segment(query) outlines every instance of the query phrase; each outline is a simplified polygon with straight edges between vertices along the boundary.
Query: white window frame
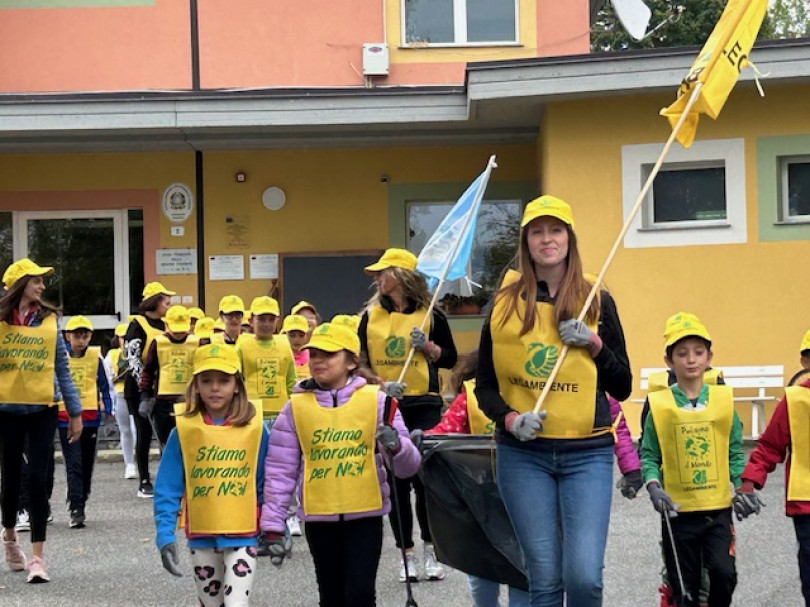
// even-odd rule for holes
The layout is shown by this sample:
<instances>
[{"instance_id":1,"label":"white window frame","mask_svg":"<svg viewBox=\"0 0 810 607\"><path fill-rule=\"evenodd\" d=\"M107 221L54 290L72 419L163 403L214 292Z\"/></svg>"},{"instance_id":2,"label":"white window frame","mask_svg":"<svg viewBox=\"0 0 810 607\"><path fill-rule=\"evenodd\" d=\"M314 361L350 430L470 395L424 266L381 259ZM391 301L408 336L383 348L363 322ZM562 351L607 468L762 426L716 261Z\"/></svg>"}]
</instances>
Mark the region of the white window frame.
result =
<instances>
[{"instance_id":1,"label":"white window frame","mask_svg":"<svg viewBox=\"0 0 810 607\"><path fill-rule=\"evenodd\" d=\"M788 169L790 164L800 164L810 163L810 155L800 155L798 156L785 156L779 157L780 175L780 197L781 209L779 223L784 224L799 224L810 223L810 214L790 216L789 211L789 192Z\"/></svg>"},{"instance_id":2,"label":"white window frame","mask_svg":"<svg viewBox=\"0 0 810 607\"><path fill-rule=\"evenodd\" d=\"M467 0L453 0L453 17L454 41L446 43L434 43L415 41L411 42L407 41L407 21L405 0L400 0L401 28L401 48L437 48L470 47L513 46L520 46L520 0L514 0L515 29L514 40L467 42Z\"/></svg>"},{"instance_id":3,"label":"white window frame","mask_svg":"<svg viewBox=\"0 0 810 607\"><path fill-rule=\"evenodd\" d=\"M747 228L745 182L745 153L744 138L696 141L689 150L678 147L671 148L662 168L695 168L723 166L725 170L726 202L726 220L716 220L673 222L652 224L650 219L653 215L652 187L645 198L640 211L634 219L624 240L625 248L642 248L743 243L747 242ZM649 174L649 167L655 164L663 148L661 143L622 146L622 171L623 217L628 217Z\"/></svg>"}]
</instances>

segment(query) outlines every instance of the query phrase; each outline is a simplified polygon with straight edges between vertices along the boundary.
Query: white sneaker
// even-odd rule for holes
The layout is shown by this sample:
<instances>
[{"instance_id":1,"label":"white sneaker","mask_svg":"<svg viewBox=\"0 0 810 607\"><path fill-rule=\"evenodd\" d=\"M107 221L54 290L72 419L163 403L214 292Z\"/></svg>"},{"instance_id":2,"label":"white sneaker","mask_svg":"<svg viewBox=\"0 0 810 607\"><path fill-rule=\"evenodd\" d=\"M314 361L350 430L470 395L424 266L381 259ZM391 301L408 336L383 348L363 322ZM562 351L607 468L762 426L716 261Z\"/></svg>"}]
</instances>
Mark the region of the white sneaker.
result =
<instances>
[{"instance_id":1,"label":"white sneaker","mask_svg":"<svg viewBox=\"0 0 810 607\"><path fill-rule=\"evenodd\" d=\"M442 565L437 561L433 544L425 544L424 549L424 577L428 580L433 581L444 580L446 573Z\"/></svg>"},{"instance_id":2,"label":"white sneaker","mask_svg":"<svg viewBox=\"0 0 810 607\"><path fill-rule=\"evenodd\" d=\"M137 467L133 464L126 464L125 469L124 475L124 479L136 479L140 476L138 474Z\"/></svg>"},{"instance_id":3,"label":"white sneaker","mask_svg":"<svg viewBox=\"0 0 810 607\"><path fill-rule=\"evenodd\" d=\"M402 584L408 579L412 582L419 582L418 563L415 553L412 551L410 552L406 552L406 560L402 561L399 576L399 580ZM406 570L406 562L407 560L407 573Z\"/></svg>"},{"instance_id":4,"label":"white sneaker","mask_svg":"<svg viewBox=\"0 0 810 607\"><path fill-rule=\"evenodd\" d=\"M22 510L18 512L15 527L16 531L30 531L30 523L29 514L27 510Z\"/></svg>"},{"instance_id":5,"label":"white sneaker","mask_svg":"<svg viewBox=\"0 0 810 607\"><path fill-rule=\"evenodd\" d=\"M289 535L298 537L302 536L301 522L297 515L293 514L287 520L287 525L291 534Z\"/></svg>"}]
</instances>

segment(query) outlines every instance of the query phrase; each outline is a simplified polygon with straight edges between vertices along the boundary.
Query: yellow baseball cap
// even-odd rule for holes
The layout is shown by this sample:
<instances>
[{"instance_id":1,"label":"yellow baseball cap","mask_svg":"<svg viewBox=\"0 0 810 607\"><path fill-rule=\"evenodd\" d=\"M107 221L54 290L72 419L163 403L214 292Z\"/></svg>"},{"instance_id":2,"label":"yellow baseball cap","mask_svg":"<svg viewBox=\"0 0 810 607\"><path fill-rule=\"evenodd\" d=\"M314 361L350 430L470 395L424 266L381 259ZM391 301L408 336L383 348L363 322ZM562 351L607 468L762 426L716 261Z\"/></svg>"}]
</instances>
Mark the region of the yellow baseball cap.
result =
<instances>
[{"instance_id":1,"label":"yellow baseball cap","mask_svg":"<svg viewBox=\"0 0 810 607\"><path fill-rule=\"evenodd\" d=\"M293 314L285 317L282 327L281 333L283 334L292 331L300 331L306 333L309 331L309 325L307 320L303 315Z\"/></svg>"},{"instance_id":2,"label":"yellow baseball cap","mask_svg":"<svg viewBox=\"0 0 810 607\"><path fill-rule=\"evenodd\" d=\"M800 348L800 352L804 352L806 350L810 350L810 330L808 330L805 334L802 339Z\"/></svg>"},{"instance_id":3,"label":"yellow baseball cap","mask_svg":"<svg viewBox=\"0 0 810 607\"><path fill-rule=\"evenodd\" d=\"M364 268L365 272L371 274L378 272L390 267L397 267L412 271L416 270L417 260L415 255L408 250L397 248L389 248L383 254L377 262Z\"/></svg>"},{"instance_id":4,"label":"yellow baseball cap","mask_svg":"<svg viewBox=\"0 0 810 607\"><path fill-rule=\"evenodd\" d=\"M245 310L243 301L238 295L226 295L220 300L218 309L219 313L225 314L237 312L240 312L244 314Z\"/></svg>"},{"instance_id":5,"label":"yellow baseball cap","mask_svg":"<svg viewBox=\"0 0 810 607\"><path fill-rule=\"evenodd\" d=\"M700 337L711 343L711 338L705 326L696 315L690 313L680 312L667 319L664 335L666 348L687 337Z\"/></svg>"},{"instance_id":6,"label":"yellow baseball cap","mask_svg":"<svg viewBox=\"0 0 810 607\"><path fill-rule=\"evenodd\" d=\"M214 332L224 332L226 327L224 322L221 318L217 318L214 323L213 328Z\"/></svg>"},{"instance_id":7,"label":"yellow baseball cap","mask_svg":"<svg viewBox=\"0 0 810 607\"><path fill-rule=\"evenodd\" d=\"M6 289L10 289L19 279L25 276L43 276L53 274L54 270L53 267L44 267L39 265L27 258L23 258L11 264L5 271L2 279Z\"/></svg>"},{"instance_id":8,"label":"yellow baseball cap","mask_svg":"<svg viewBox=\"0 0 810 607\"><path fill-rule=\"evenodd\" d=\"M200 347L196 351L194 357L194 375L207 371L214 370L233 375L241 372L241 363L236 350L233 346L225 344L211 344Z\"/></svg>"},{"instance_id":9,"label":"yellow baseball cap","mask_svg":"<svg viewBox=\"0 0 810 607\"><path fill-rule=\"evenodd\" d=\"M250 316L257 315L269 314L277 316L280 314L279 304L274 298L267 296L261 296L253 299L250 308Z\"/></svg>"},{"instance_id":10,"label":"yellow baseball cap","mask_svg":"<svg viewBox=\"0 0 810 607\"><path fill-rule=\"evenodd\" d=\"M216 321L212 318L205 316L197 320L194 329L194 334L201 338L210 338L214 332L214 326Z\"/></svg>"},{"instance_id":11,"label":"yellow baseball cap","mask_svg":"<svg viewBox=\"0 0 810 607\"><path fill-rule=\"evenodd\" d=\"M172 296L176 294L174 291L170 291L159 282L150 282L145 285L142 294L144 300L148 299L156 295L161 294Z\"/></svg>"},{"instance_id":12,"label":"yellow baseball cap","mask_svg":"<svg viewBox=\"0 0 810 607\"><path fill-rule=\"evenodd\" d=\"M303 348L316 349L328 352L337 352L341 350L347 350L355 355L359 355L360 349L360 340L356 333L347 327L330 323L323 323L314 329L309 341Z\"/></svg>"},{"instance_id":13,"label":"yellow baseball cap","mask_svg":"<svg viewBox=\"0 0 810 607\"><path fill-rule=\"evenodd\" d=\"M311 303L304 300L300 301L291 308L291 315L297 315L301 310L308 309L312 310L313 313L317 314L317 310L315 306Z\"/></svg>"},{"instance_id":14,"label":"yellow baseball cap","mask_svg":"<svg viewBox=\"0 0 810 607\"><path fill-rule=\"evenodd\" d=\"M128 329L128 323L121 323L116 326L114 331L114 335L118 337L125 337Z\"/></svg>"},{"instance_id":15,"label":"yellow baseball cap","mask_svg":"<svg viewBox=\"0 0 810 607\"><path fill-rule=\"evenodd\" d=\"M185 306L179 305L174 305L167 310L164 321L170 332L177 333L188 333L191 329L191 319L189 311Z\"/></svg>"},{"instance_id":16,"label":"yellow baseball cap","mask_svg":"<svg viewBox=\"0 0 810 607\"><path fill-rule=\"evenodd\" d=\"M65 331L74 331L78 330L83 329L90 331L94 331L93 325L89 319L84 316L78 315L71 317L65 326Z\"/></svg>"},{"instance_id":17,"label":"yellow baseball cap","mask_svg":"<svg viewBox=\"0 0 810 607\"><path fill-rule=\"evenodd\" d=\"M190 318L198 320L205 317L205 313L201 308L197 307L192 307L188 309Z\"/></svg>"},{"instance_id":18,"label":"yellow baseball cap","mask_svg":"<svg viewBox=\"0 0 810 607\"><path fill-rule=\"evenodd\" d=\"M357 315L338 314L332 318L331 323L348 327L356 332L359 326L361 318Z\"/></svg>"},{"instance_id":19,"label":"yellow baseball cap","mask_svg":"<svg viewBox=\"0 0 810 607\"><path fill-rule=\"evenodd\" d=\"M548 195L544 195L531 201L526 205L521 222L521 229L537 217L546 216L554 217L574 228L574 221L571 207L564 201L556 197Z\"/></svg>"}]
</instances>

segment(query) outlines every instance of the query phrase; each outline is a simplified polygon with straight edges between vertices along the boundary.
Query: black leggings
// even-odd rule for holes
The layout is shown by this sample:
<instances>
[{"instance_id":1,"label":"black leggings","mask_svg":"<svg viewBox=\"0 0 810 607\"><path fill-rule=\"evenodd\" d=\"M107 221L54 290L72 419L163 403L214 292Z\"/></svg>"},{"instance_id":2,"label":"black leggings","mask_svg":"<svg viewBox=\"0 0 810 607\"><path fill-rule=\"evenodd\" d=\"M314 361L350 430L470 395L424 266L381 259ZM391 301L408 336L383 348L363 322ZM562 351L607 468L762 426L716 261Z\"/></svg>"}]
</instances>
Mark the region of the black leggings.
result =
<instances>
[{"instance_id":1,"label":"black leggings","mask_svg":"<svg viewBox=\"0 0 810 607\"><path fill-rule=\"evenodd\" d=\"M135 397L126 397L127 406L131 416L134 418L136 427L136 459L140 480L151 480L149 469L149 454L153 433L152 425L149 419L143 417L138 413L139 401L137 394Z\"/></svg>"},{"instance_id":2,"label":"black leggings","mask_svg":"<svg viewBox=\"0 0 810 607\"><path fill-rule=\"evenodd\" d=\"M68 442L67 427L59 427L60 440L65 463L67 482L67 499L71 510L84 507L90 493L96 453L98 431L98 427L85 427L83 429L80 439L72 443Z\"/></svg>"},{"instance_id":3,"label":"black leggings","mask_svg":"<svg viewBox=\"0 0 810 607\"><path fill-rule=\"evenodd\" d=\"M52 448L57 422L57 409L54 405L36 413L24 414L15 414L0 412L0 443L2 443L2 468L0 468L0 491L2 495L2 527L14 529L19 508L21 481L21 471L26 439L28 439L28 487L31 542L43 542L46 538L46 519L48 515L48 497L47 492L49 463L52 459Z\"/></svg>"},{"instance_id":4,"label":"black leggings","mask_svg":"<svg viewBox=\"0 0 810 607\"><path fill-rule=\"evenodd\" d=\"M314 563L320 598L320 607L372 607L376 606L375 589L375 581L382 548L383 534L382 516L345 521L325 522L307 522L305 526L306 537Z\"/></svg>"}]
</instances>

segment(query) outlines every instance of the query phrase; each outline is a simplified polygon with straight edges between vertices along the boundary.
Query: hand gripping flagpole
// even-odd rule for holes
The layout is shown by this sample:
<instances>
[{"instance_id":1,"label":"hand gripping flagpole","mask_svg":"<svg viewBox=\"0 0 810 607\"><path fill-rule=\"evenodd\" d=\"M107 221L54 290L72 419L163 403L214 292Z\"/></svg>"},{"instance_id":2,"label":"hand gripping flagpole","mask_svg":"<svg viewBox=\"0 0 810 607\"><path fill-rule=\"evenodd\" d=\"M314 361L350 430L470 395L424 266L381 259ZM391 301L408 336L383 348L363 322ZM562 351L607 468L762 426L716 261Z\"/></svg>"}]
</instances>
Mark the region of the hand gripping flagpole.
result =
<instances>
[{"instance_id":1,"label":"hand gripping flagpole","mask_svg":"<svg viewBox=\"0 0 810 607\"><path fill-rule=\"evenodd\" d=\"M488 181L489 174L493 168L497 168L496 160L496 155L491 155L486 168L487 178L481 180L476 191L474 199L458 237L448 258L432 297L419 329L423 331L428 321L431 317L440 292L449 271L463 240L461 237L466 231L477 212L477 204L474 203L482 197ZM410 364L415 353L415 349L412 345L397 381L401 383Z\"/></svg>"},{"instance_id":2,"label":"hand gripping flagpole","mask_svg":"<svg viewBox=\"0 0 810 607\"><path fill-rule=\"evenodd\" d=\"M577 319L583 321L602 283L612 261L641 206L671 147L688 116L692 107L699 97L703 82L698 81L678 121L673 128L671 133L649 176L643 186L596 279L593 284ZM539 412L569 351L569 345L564 345L554 367L549 375L533 409L535 413Z\"/></svg>"}]
</instances>

